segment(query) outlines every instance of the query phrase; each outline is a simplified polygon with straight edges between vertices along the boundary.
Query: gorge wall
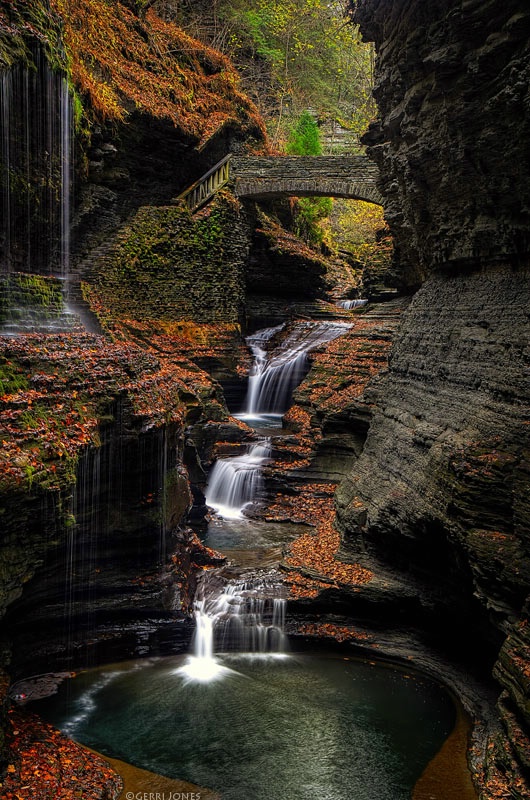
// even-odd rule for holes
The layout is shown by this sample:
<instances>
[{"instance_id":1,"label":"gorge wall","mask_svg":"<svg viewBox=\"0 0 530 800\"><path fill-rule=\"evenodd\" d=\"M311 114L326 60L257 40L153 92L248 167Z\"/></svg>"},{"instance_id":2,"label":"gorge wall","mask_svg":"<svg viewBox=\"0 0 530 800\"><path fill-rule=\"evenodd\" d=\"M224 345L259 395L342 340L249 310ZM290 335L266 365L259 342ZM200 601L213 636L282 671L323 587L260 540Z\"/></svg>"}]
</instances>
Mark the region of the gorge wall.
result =
<instances>
[{"instance_id":1,"label":"gorge wall","mask_svg":"<svg viewBox=\"0 0 530 800\"><path fill-rule=\"evenodd\" d=\"M422 283L404 317L392 349L388 372L366 390L376 409L363 453L340 488L337 501L344 556L364 564L392 564L405 581L415 580L426 605L445 608L451 640L464 650L469 642L486 664L494 660L503 732L489 750L482 797L492 797L497 780L512 797L528 797L527 778L530 765L529 640L527 632L530 544L530 480L528 306L530 295L530 190L527 143L530 131L530 98L528 94L530 13L521 2L410 3L363 0L356 4L356 17L366 38L376 41L377 54L376 94L382 119L368 133L369 153L380 166L386 213L396 241L401 283L412 288Z\"/></svg>"},{"instance_id":2,"label":"gorge wall","mask_svg":"<svg viewBox=\"0 0 530 800\"><path fill-rule=\"evenodd\" d=\"M218 384L196 364L235 376L241 348L240 322L244 289L242 269L251 236L236 199L226 196L195 222L173 199L229 149L247 142L263 145L264 131L253 106L238 89L236 73L226 58L150 12L135 13L136 4L102 3L8 3L0 8L0 121L1 125L0 322L13 323L15 307L28 303L43 332L23 337L0 336L0 515L2 519L0 667L9 669L12 679L61 664L66 667L90 663L101 646L124 653L144 652L153 629L171 626L171 644L190 637L184 610L192 567L210 557L185 525L192 502L191 484L201 484L218 426L229 415ZM52 324L63 309L66 293L71 305L84 305L96 334L87 334L77 322L58 333ZM3 729L0 733L0 763L3 758Z\"/></svg>"},{"instance_id":3,"label":"gorge wall","mask_svg":"<svg viewBox=\"0 0 530 800\"><path fill-rule=\"evenodd\" d=\"M14 307L28 303L37 318L45 330L29 337L0 337L0 482L2 526L0 608L4 616L0 638L0 666L10 665L14 678L27 671L36 653L54 652L57 663L85 664L88 652L81 640L120 640L125 629L147 619L175 620L186 598L166 593L164 565L175 574L202 557L195 541L186 541L186 516L194 498L202 504L201 490L219 426L229 417L225 401L236 407L244 392L243 366L248 358L241 331L247 312L244 301L260 277L245 272L254 235L286 284L305 279L309 299L320 293L325 263L313 254L309 279L306 267L311 252L280 227L256 235L257 217L226 190L193 217L174 197L228 151L267 150L264 129L254 106L239 89L237 74L227 58L137 4L103 3L95 15L92 1L53 3L5 4L0 9L0 119L1 123L0 324L13 322ZM68 285L68 301L89 311L92 335L78 325L58 333L49 323L60 315L64 299L62 282ZM46 633L36 646L36 629ZM78 628L77 643L69 635Z\"/></svg>"},{"instance_id":4,"label":"gorge wall","mask_svg":"<svg viewBox=\"0 0 530 800\"><path fill-rule=\"evenodd\" d=\"M530 67L528 57L529 9L516 0L504 4L483 0L407 4L360 0L357 5L356 17L366 38L376 42L378 64L375 94L381 113L381 120L373 124L365 140L381 171L385 202L385 214L393 232L402 261L402 276L408 284L417 286L435 264L441 269L455 263L507 257L511 261L528 254L530 214L527 202L529 155L524 143L529 136L528 85Z\"/></svg>"}]
</instances>

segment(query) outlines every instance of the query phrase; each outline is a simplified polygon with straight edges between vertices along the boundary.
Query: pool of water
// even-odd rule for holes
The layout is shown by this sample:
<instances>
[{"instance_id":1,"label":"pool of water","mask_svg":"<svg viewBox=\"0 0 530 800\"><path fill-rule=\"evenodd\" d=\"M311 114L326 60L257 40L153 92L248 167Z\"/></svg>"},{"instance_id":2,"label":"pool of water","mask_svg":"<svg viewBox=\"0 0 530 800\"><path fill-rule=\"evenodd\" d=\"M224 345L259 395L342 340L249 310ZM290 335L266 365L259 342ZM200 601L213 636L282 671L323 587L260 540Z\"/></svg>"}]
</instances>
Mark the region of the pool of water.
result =
<instances>
[{"instance_id":1,"label":"pool of water","mask_svg":"<svg viewBox=\"0 0 530 800\"><path fill-rule=\"evenodd\" d=\"M35 703L33 709L77 740L107 754L170 777L185 779L220 791L225 800L409 800L415 782L454 726L455 710L448 693L428 679L391 667L332 655L306 654L281 657L221 656L225 670L221 679L207 683L189 683L182 672L183 656L145 660L104 667L82 673L62 685L57 695Z\"/></svg>"},{"instance_id":2,"label":"pool of water","mask_svg":"<svg viewBox=\"0 0 530 800\"><path fill-rule=\"evenodd\" d=\"M248 518L234 519L224 519L215 515L209 523L203 538L204 544L218 550L257 551L277 547L283 547L296 538L307 532L307 526L290 523L279 523L254 520Z\"/></svg>"},{"instance_id":3,"label":"pool of water","mask_svg":"<svg viewBox=\"0 0 530 800\"><path fill-rule=\"evenodd\" d=\"M271 429L281 432L283 415L279 413L274 413L250 414L242 412L234 414L234 417L246 423L250 427L258 431L262 430L267 431Z\"/></svg>"}]
</instances>

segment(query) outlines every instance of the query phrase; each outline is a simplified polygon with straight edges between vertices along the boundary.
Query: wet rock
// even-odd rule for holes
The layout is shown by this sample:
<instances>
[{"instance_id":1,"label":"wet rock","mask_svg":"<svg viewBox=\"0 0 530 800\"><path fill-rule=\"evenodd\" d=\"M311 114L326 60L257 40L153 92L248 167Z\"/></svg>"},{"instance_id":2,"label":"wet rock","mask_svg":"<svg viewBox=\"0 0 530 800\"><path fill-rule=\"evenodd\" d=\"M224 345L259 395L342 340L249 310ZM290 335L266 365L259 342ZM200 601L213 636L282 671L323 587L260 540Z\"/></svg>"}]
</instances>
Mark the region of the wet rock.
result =
<instances>
[{"instance_id":1,"label":"wet rock","mask_svg":"<svg viewBox=\"0 0 530 800\"><path fill-rule=\"evenodd\" d=\"M528 84L530 13L518 0L498 4L472 0L463 4L360 0L355 14L365 36L375 41L377 53L376 95L382 116L366 137L370 155L380 166L387 219L395 238L398 276L403 287L419 288L403 318L389 361L389 372L364 393L373 404L373 418L362 454L337 493L338 516L343 535L343 556L380 560L406 580L417 580L441 608L454 643L488 663L498 658L494 673L503 691L498 710L503 726L489 745L481 796L530 796L524 770L530 739L526 677L529 654L526 641L529 541L529 460L528 303L530 299L530 190L529 169L530 101L522 84Z\"/></svg>"},{"instance_id":2,"label":"wet rock","mask_svg":"<svg viewBox=\"0 0 530 800\"><path fill-rule=\"evenodd\" d=\"M506 256L517 258L530 250L529 151L522 144L530 137L530 103L528 98L530 13L519 0L511 0L500 5L482 2L461 6L456 3L405 4L374 0L362 0L357 5L356 17L366 38L376 41L377 69L375 93L382 119L373 125L366 139L371 157L378 163L381 171L386 216L396 240L402 282L416 287L433 267L447 270L449 266Z\"/></svg>"}]
</instances>

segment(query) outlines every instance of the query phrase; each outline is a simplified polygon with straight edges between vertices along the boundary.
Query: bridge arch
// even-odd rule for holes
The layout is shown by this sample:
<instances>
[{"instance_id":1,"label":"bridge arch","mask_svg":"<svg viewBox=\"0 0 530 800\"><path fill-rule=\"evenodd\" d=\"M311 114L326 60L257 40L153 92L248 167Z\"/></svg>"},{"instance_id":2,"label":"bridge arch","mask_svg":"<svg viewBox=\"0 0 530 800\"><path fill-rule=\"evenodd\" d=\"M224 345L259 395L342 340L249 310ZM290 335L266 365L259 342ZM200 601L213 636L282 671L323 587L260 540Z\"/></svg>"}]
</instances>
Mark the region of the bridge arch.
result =
<instances>
[{"instance_id":1,"label":"bridge arch","mask_svg":"<svg viewBox=\"0 0 530 800\"><path fill-rule=\"evenodd\" d=\"M231 179L237 197L262 199L286 196L308 197L313 196L327 196L360 200L383 206L383 199L377 186L378 172L377 166L365 156L231 156Z\"/></svg>"}]
</instances>

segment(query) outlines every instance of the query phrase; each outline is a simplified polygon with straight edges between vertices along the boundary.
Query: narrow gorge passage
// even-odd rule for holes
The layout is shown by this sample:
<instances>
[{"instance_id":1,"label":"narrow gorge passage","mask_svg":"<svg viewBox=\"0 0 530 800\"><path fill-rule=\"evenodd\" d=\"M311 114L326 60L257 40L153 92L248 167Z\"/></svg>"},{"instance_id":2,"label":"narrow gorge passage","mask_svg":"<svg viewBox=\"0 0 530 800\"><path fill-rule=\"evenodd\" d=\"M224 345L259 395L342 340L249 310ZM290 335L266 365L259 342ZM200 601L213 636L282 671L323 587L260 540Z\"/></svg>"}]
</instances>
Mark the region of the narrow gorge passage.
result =
<instances>
[{"instance_id":1,"label":"narrow gorge passage","mask_svg":"<svg viewBox=\"0 0 530 800\"><path fill-rule=\"evenodd\" d=\"M226 800L266 800L272 793L286 800L302 800L314 795L342 800L388 800L407 800L418 778L452 729L455 713L453 703L446 691L425 676L321 649L302 653L291 645L285 631L288 589L277 566L287 541L304 527L252 518L253 508L267 500L261 470L271 460L274 437L281 433L282 413L289 407L293 391L309 368L308 352L324 346L351 328L350 323L297 323L269 353L260 346L280 331L268 329L249 337L257 358L251 373L260 376L267 391L248 390L262 400L238 416L267 427L271 437L246 445L243 455L218 459L212 468L206 492L207 503L216 511L205 534L205 544L220 550L228 543L229 564L200 572L192 608L196 626L191 654L108 666L84 673L61 687L57 698L40 702L35 708L70 735L102 752L167 776L183 778L219 791ZM237 753L238 769L234 773L233 764Z\"/></svg>"},{"instance_id":2,"label":"narrow gorge passage","mask_svg":"<svg viewBox=\"0 0 530 800\"><path fill-rule=\"evenodd\" d=\"M530 289L530 3L519 0L0 0L0 797L4 800L129 800L165 793L231 800L530 800L530 381L528 344ZM126 761L111 764L76 741Z\"/></svg>"},{"instance_id":3,"label":"narrow gorge passage","mask_svg":"<svg viewBox=\"0 0 530 800\"><path fill-rule=\"evenodd\" d=\"M253 503L263 504L266 499L263 467L272 460L273 436L281 433L283 413L290 407L293 393L310 367L309 354L347 332L351 326L346 322L303 322L292 323L284 333L285 324L261 330L246 339L253 356L243 411L235 416L258 430L264 427L271 435L266 438L258 435L257 441L243 446L246 451L241 455L219 458L212 467L205 492L206 503L216 512L205 535L208 546L221 551L226 535L231 539L230 568L210 571L200 577L194 601L194 612L197 628L195 635L194 656L185 669L191 679L195 673L199 680L224 669L213 659L216 649L263 654L284 652L287 642L284 631L287 588L283 584L281 573L272 565L266 564L276 555L278 564L282 554L281 547L286 538L283 526L246 516L245 511L252 513ZM242 570L238 562L237 548L246 544L244 559L248 563L250 554L256 565L254 571ZM253 544L253 540L265 526L268 532L269 546L266 551ZM277 550L270 552L271 535Z\"/></svg>"}]
</instances>

